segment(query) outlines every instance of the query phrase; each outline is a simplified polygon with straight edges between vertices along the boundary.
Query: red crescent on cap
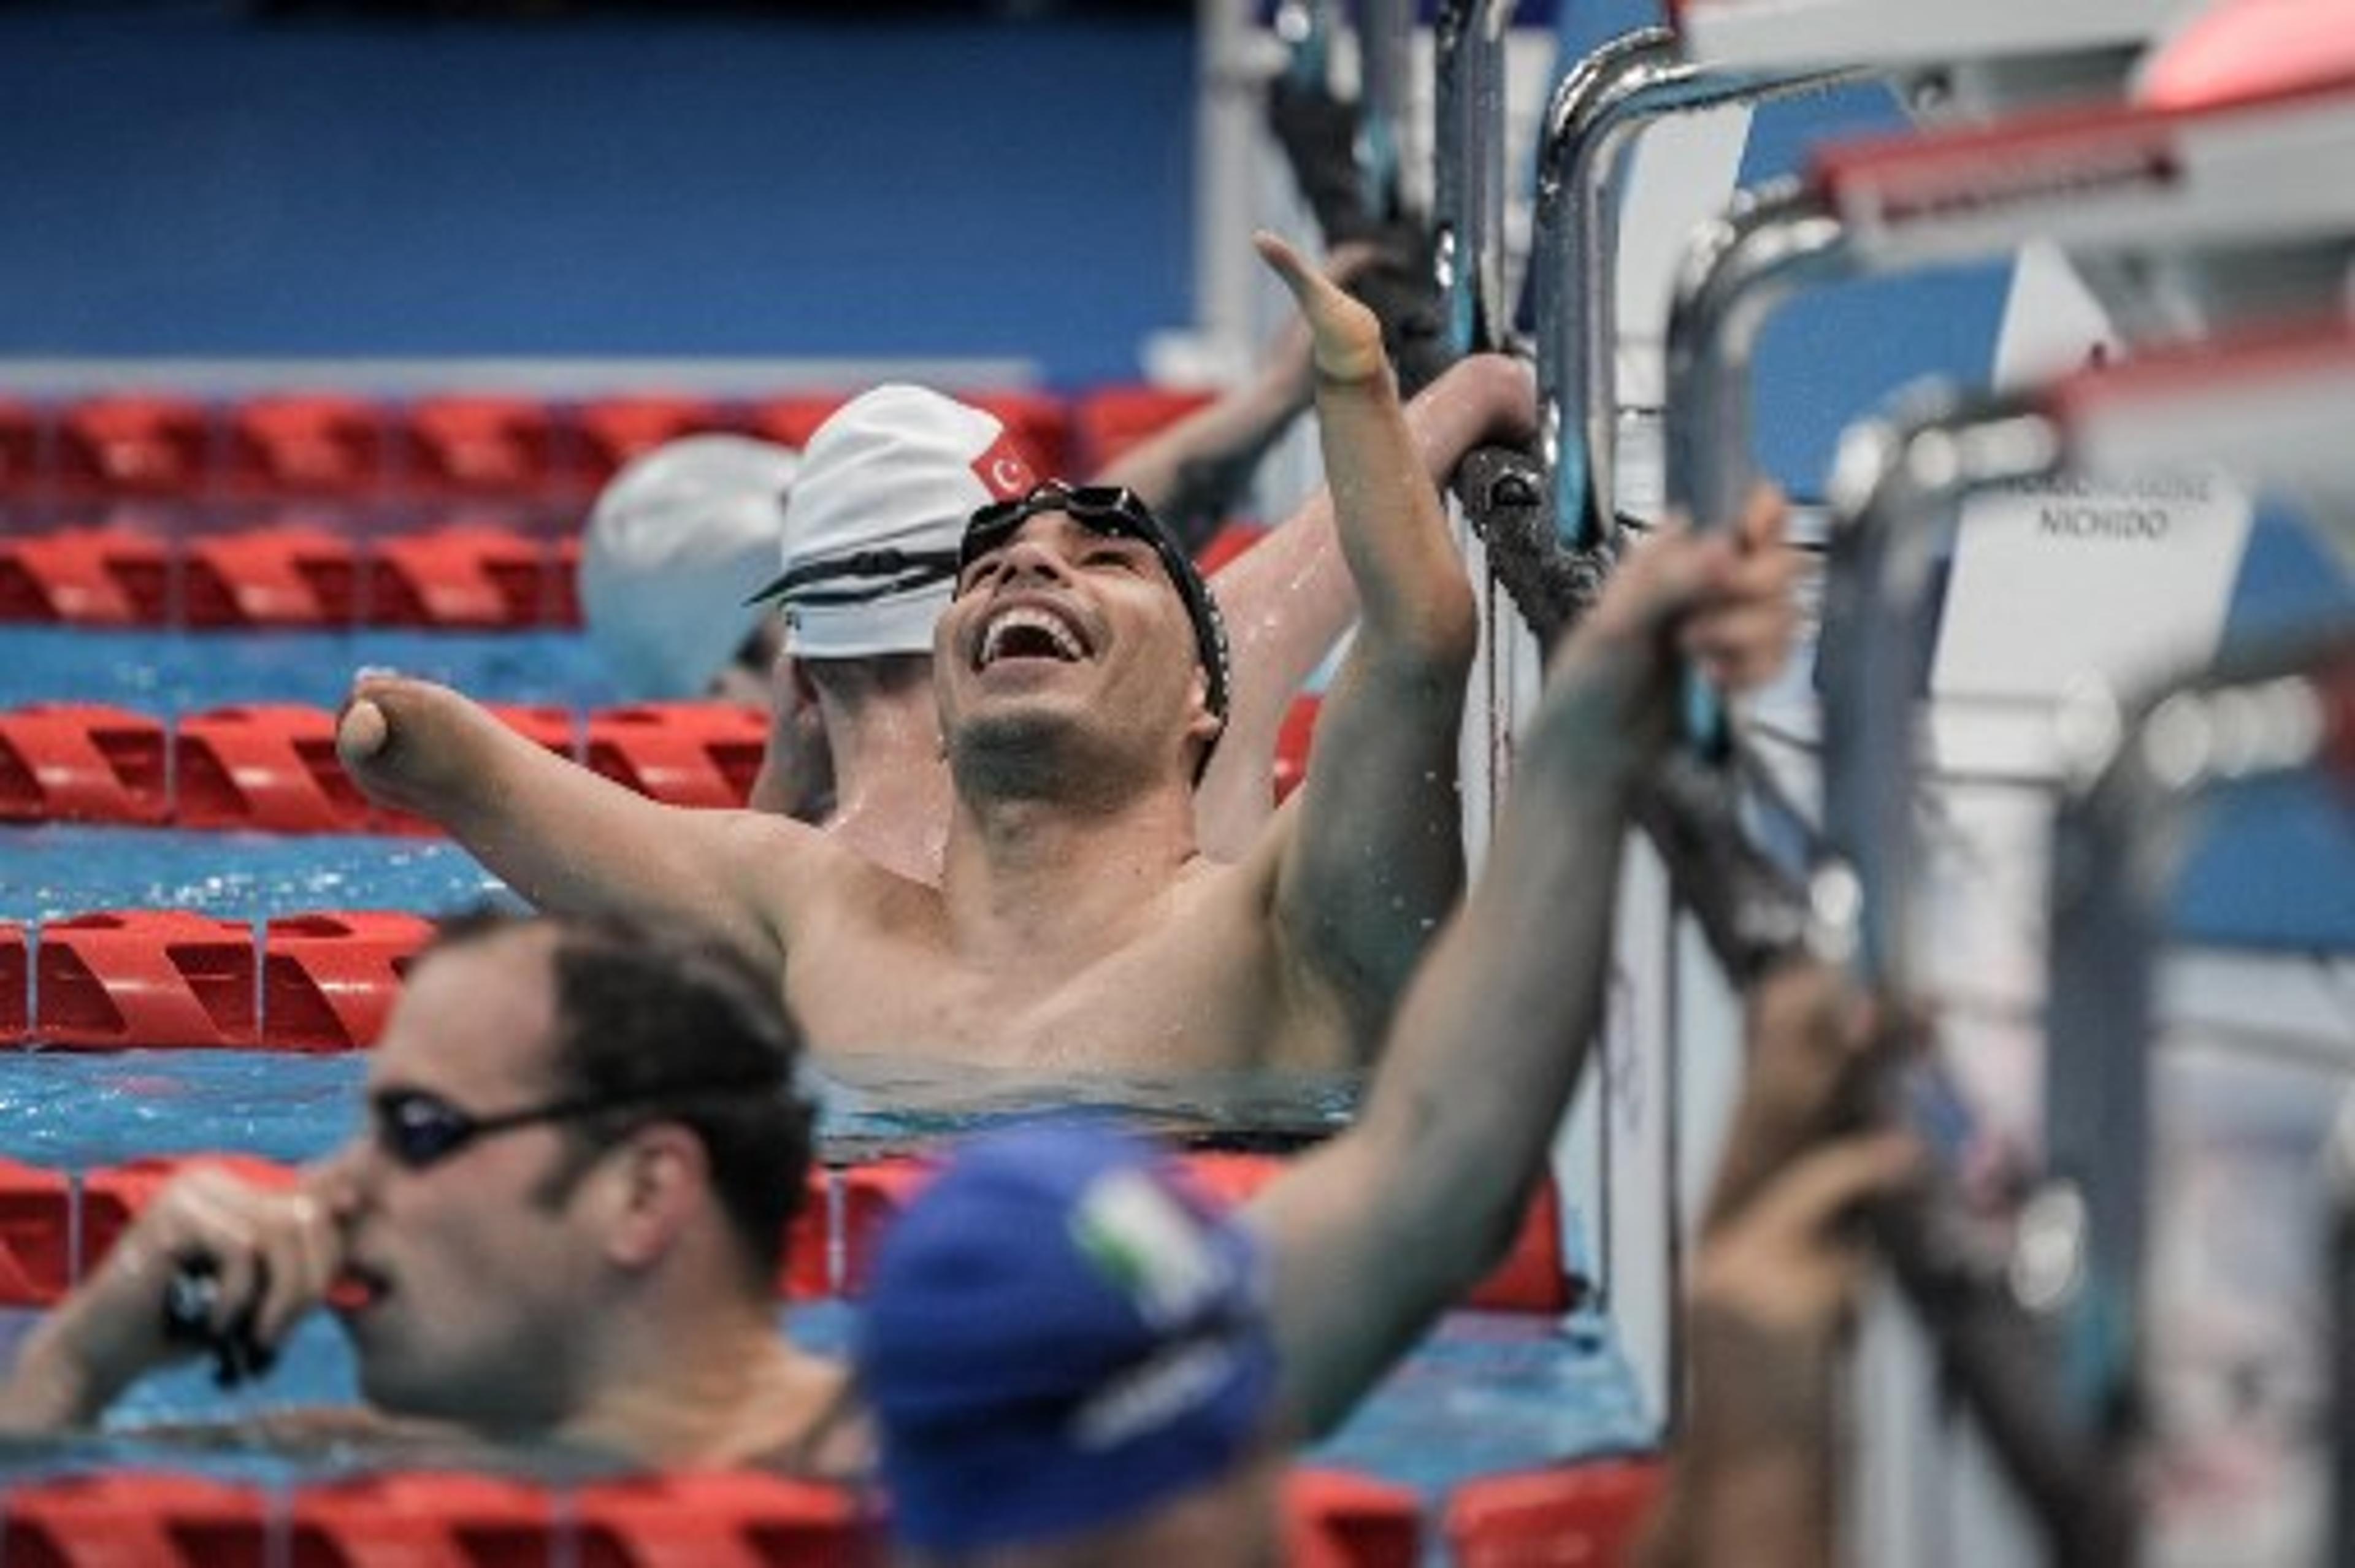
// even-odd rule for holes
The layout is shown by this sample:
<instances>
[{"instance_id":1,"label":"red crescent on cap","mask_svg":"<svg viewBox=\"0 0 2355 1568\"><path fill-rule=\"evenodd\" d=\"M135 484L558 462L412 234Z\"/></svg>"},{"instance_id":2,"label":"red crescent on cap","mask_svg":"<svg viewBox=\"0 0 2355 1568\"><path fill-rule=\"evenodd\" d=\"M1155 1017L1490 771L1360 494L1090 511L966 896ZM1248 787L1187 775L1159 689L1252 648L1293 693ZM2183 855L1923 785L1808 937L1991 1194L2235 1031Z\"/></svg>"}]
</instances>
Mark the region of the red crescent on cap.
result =
<instances>
[{"instance_id":1,"label":"red crescent on cap","mask_svg":"<svg viewBox=\"0 0 2355 1568\"><path fill-rule=\"evenodd\" d=\"M1033 467L1010 431L1001 431L996 439L972 462L972 470L995 500L1017 499L1028 494L1037 483Z\"/></svg>"}]
</instances>

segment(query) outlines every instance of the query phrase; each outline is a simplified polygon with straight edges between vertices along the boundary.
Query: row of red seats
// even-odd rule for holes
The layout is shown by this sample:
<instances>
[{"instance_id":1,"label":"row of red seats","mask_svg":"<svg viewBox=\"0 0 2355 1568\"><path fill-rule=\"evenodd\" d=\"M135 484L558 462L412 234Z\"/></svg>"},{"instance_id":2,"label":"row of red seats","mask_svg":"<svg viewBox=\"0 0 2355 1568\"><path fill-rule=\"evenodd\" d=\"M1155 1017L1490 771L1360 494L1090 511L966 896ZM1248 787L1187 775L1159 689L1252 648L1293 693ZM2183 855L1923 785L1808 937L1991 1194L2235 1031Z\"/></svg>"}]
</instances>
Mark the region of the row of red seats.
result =
<instances>
[{"instance_id":1,"label":"row of red seats","mask_svg":"<svg viewBox=\"0 0 2355 1568\"><path fill-rule=\"evenodd\" d=\"M75 1175L0 1158L0 1307L48 1307L96 1269L124 1230L186 1160L154 1157ZM858 1296L864 1287L878 1236L922 1180L926 1167L915 1158L812 1169L803 1202L786 1237L786 1262L775 1285L781 1299L805 1301ZM1465 1306L1492 1311L1558 1315L1576 1306L1584 1292L1563 1261L1559 1200L1550 1182L1533 1197L1508 1257L1465 1298ZM1181 1157L1199 1185L1230 1204L1247 1200L1281 1169L1279 1156L1194 1150ZM203 1156L263 1186L293 1181L293 1168L249 1156Z\"/></svg>"},{"instance_id":2,"label":"row of red seats","mask_svg":"<svg viewBox=\"0 0 2355 1568\"><path fill-rule=\"evenodd\" d=\"M439 832L432 822L376 805L354 785L335 753L336 716L325 709L297 705L232 705L166 720L101 704L40 704L0 712L0 823L89 823L279 832ZM651 798L692 808L743 805L764 755L768 722L760 711L718 701L623 706L579 716L559 706L501 706L491 710L534 742ZM1305 769L1319 699L1297 698L1281 733L1273 784L1279 799L1296 787Z\"/></svg>"},{"instance_id":3,"label":"row of red seats","mask_svg":"<svg viewBox=\"0 0 2355 1568\"><path fill-rule=\"evenodd\" d=\"M850 393L847 389L737 403L692 397L635 396L586 400L444 395L399 404L337 393L271 396L222 404L171 394L104 396L55 406L0 400L0 501L82 502L138 497L237 502L287 497L468 497L578 503L632 457L671 438L701 431L738 431L799 447ZM1064 398L1043 392L986 389L960 394L1000 417L1050 473L1083 473L1204 402L1204 394L1117 385Z\"/></svg>"},{"instance_id":4,"label":"row of red seats","mask_svg":"<svg viewBox=\"0 0 2355 1568\"><path fill-rule=\"evenodd\" d=\"M556 1562L618 1568L879 1568L887 1560L880 1508L849 1491L742 1472L686 1473L591 1484L560 1493L526 1481L479 1474L418 1472L371 1475L277 1492L182 1474L113 1471L27 1483L0 1499L0 1536L15 1562L51 1568L256 1568L290 1563L310 1568L540 1568ZM1636 1532L1659 1488L1656 1464L1623 1459L1473 1480L1453 1493L1443 1527L1451 1560L1462 1568L1614 1568L1630 1561ZM1284 1561L1296 1568L1409 1568L1423 1560L1421 1507L1412 1491L1345 1471L1295 1469L1285 1481Z\"/></svg>"}]
</instances>

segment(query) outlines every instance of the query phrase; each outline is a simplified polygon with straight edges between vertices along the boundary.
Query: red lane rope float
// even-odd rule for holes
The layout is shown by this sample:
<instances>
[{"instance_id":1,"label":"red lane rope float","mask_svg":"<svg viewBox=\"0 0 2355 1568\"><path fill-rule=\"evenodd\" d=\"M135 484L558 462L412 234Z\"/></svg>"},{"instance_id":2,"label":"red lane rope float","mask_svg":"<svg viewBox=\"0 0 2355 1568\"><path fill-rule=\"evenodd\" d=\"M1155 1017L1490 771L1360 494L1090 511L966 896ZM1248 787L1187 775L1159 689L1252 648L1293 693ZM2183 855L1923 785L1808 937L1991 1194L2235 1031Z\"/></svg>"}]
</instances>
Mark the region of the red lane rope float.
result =
<instances>
[{"instance_id":1,"label":"red lane rope float","mask_svg":"<svg viewBox=\"0 0 2355 1568\"><path fill-rule=\"evenodd\" d=\"M424 495L527 500L548 497L563 479L558 420L550 408L525 399L485 396L452 396L421 400L408 408L405 420L410 462L408 478L412 488Z\"/></svg>"},{"instance_id":2,"label":"red lane rope float","mask_svg":"<svg viewBox=\"0 0 2355 1568\"><path fill-rule=\"evenodd\" d=\"M881 1512L852 1490L743 1471L684 1473L584 1486L571 1492L491 1476L449 1472L390 1473L294 1488L291 1496L186 1474L118 1471L35 1480L11 1489L0 1505L11 1563L44 1568L255 1568L276 1563L356 1568L542 1568L550 1562L576 1562L602 1568L878 1568L890 1558ZM1303 1470L1287 1477L1283 1502L1286 1561L1305 1568L1412 1568L1420 1532L1413 1495L1404 1489L1341 1471ZM1555 1555L1548 1563L1591 1561Z\"/></svg>"},{"instance_id":3,"label":"red lane rope float","mask_svg":"<svg viewBox=\"0 0 2355 1568\"><path fill-rule=\"evenodd\" d=\"M392 485L394 447L388 409L336 392L261 397L233 407L228 414L220 491L234 499L319 498L381 498Z\"/></svg>"},{"instance_id":4,"label":"red lane rope float","mask_svg":"<svg viewBox=\"0 0 2355 1568\"><path fill-rule=\"evenodd\" d=\"M145 497L162 499L193 499L200 493L210 470L211 426L208 412L202 403L174 396L123 395L95 398L64 409L58 421L55 468L59 493L67 497Z\"/></svg>"},{"instance_id":5,"label":"red lane rope float","mask_svg":"<svg viewBox=\"0 0 2355 1568\"><path fill-rule=\"evenodd\" d=\"M1297 1468L1285 1477L1284 1562L1293 1568L1415 1568L1421 1560L1421 1504L1410 1489L1343 1471Z\"/></svg>"},{"instance_id":6,"label":"red lane rope float","mask_svg":"<svg viewBox=\"0 0 2355 1568\"><path fill-rule=\"evenodd\" d=\"M0 1160L0 1307L46 1307L58 1301L73 1280L72 1238L75 1196L66 1175L10 1160Z\"/></svg>"},{"instance_id":7,"label":"red lane rope float","mask_svg":"<svg viewBox=\"0 0 2355 1568\"><path fill-rule=\"evenodd\" d=\"M420 533L391 537L374 543L367 560L367 624L374 625L496 630L550 625L553 567L549 550L539 542L508 528L480 522L460 522Z\"/></svg>"},{"instance_id":8,"label":"red lane rope float","mask_svg":"<svg viewBox=\"0 0 2355 1568\"><path fill-rule=\"evenodd\" d=\"M32 405L12 399L0 399L0 500L20 501L37 497L41 487L42 426L40 417Z\"/></svg>"},{"instance_id":9,"label":"red lane rope float","mask_svg":"<svg viewBox=\"0 0 2355 1568\"><path fill-rule=\"evenodd\" d=\"M389 912L300 914L269 921L261 938L261 1006L260 1042L265 1049L312 1052L349 1051L371 1045L381 1032L409 962L431 936L432 923L417 915Z\"/></svg>"},{"instance_id":10,"label":"red lane rope float","mask_svg":"<svg viewBox=\"0 0 2355 1568\"><path fill-rule=\"evenodd\" d=\"M571 1495L579 1561L617 1568L770 1568L880 1565L887 1560L879 1520L857 1495L846 1489L749 1472L690 1472L586 1486Z\"/></svg>"},{"instance_id":11,"label":"red lane rope float","mask_svg":"<svg viewBox=\"0 0 2355 1568\"><path fill-rule=\"evenodd\" d=\"M250 1048L257 1045L257 951L251 926L177 911L95 912L42 923L36 953L34 1033L53 1047L114 1049L132 1047Z\"/></svg>"},{"instance_id":12,"label":"red lane rope float","mask_svg":"<svg viewBox=\"0 0 2355 1568\"><path fill-rule=\"evenodd\" d=\"M1553 1568L1572 1563L1583 1568L1612 1568L1632 1562L1636 1538L1660 1491L1663 1468L1652 1460L1609 1460L1470 1481L1456 1488L1447 1503L1445 1531L1452 1561L1461 1568Z\"/></svg>"},{"instance_id":13,"label":"red lane rope float","mask_svg":"<svg viewBox=\"0 0 2355 1568\"><path fill-rule=\"evenodd\" d=\"M276 526L192 539L185 546L182 588L182 624L192 628L337 628L357 623L359 577L358 550L351 539L318 524L290 521Z\"/></svg>"},{"instance_id":14,"label":"red lane rope float","mask_svg":"<svg viewBox=\"0 0 2355 1568\"><path fill-rule=\"evenodd\" d=\"M659 801L687 806L730 807L744 805L761 763L768 734L768 718L758 710L723 703L692 702L640 705L605 710L591 717L587 727L585 763L593 771Z\"/></svg>"},{"instance_id":15,"label":"red lane rope float","mask_svg":"<svg viewBox=\"0 0 2355 1568\"><path fill-rule=\"evenodd\" d=\"M1466 1296L1461 1305L1475 1309L1559 1315L1580 1304L1585 1286L1567 1267L1562 1250L1561 1199L1551 1180L1542 1184L1524 1213L1506 1257ZM861 1294L881 1232L923 1183L930 1167L922 1160L895 1158L848 1168L839 1172L839 1221L836 1234L843 1263L835 1285L841 1295ZM1189 1150L1178 1157L1191 1176L1207 1191L1230 1206L1248 1203L1287 1163L1278 1156Z\"/></svg>"},{"instance_id":16,"label":"red lane rope float","mask_svg":"<svg viewBox=\"0 0 2355 1568\"><path fill-rule=\"evenodd\" d=\"M27 1038L30 1022L30 951L26 929L15 922L0 922L0 1045L19 1043Z\"/></svg>"},{"instance_id":17,"label":"red lane rope float","mask_svg":"<svg viewBox=\"0 0 2355 1568\"><path fill-rule=\"evenodd\" d=\"M171 556L165 540L139 529L113 526L73 528L0 540L0 622L120 627L160 626L166 623L170 598Z\"/></svg>"},{"instance_id":18,"label":"red lane rope float","mask_svg":"<svg viewBox=\"0 0 2355 1568\"><path fill-rule=\"evenodd\" d=\"M896 1159L809 1172L804 1205L785 1233L786 1259L775 1285L778 1297L793 1302L861 1296L880 1231L923 1179L923 1162ZM0 1306L46 1300L69 1280L68 1260L74 1202L65 1175L29 1166L0 1161ZM193 1161L220 1164L264 1186L285 1186L296 1179L293 1168L249 1155L155 1157L91 1171L80 1188L82 1275L95 1268L120 1232L173 1174ZM1576 1296L1561 1262L1559 1200L1549 1189L1525 1216L1514 1251L1518 1263L1498 1270L1467 1295L1461 1306L1494 1311L1560 1315ZM1179 1157L1207 1189L1232 1200L1246 1200L1283 1162L1268 1157L1193 1154ZM1255 1161L1263 1168L1245 1180L1242 1161Z\"/></svg>"},{"instance_id":19,"label":"red lane rope float","mask_svg":"<svg viewBox=\"0 0 2355 1568\"><path fill-rule=\"evenodd\" d=\"M772 399L749 409L743 428L751 435L795 449L805 448L819 426L848 400L847 393L821 393Z\"/></svg>"},{"instance_id":20,"label":"red lane rope float","mask_svg":"<svg viewBox=\"0 0 2355 1568\"><path fill-rule=\"evenodd\" d=\"M159 824L167 817L166 731L157 720L115 708L91 704L42 704L0 713L0 821Z\"/></svg>"},{"instance_id":21,"label":"red lane rope float","mask_svg":"<svg viewBox=\"0 0 2355 1568\"><path fill-rule=\"evenodd\" d=\"M732 425L721 405L698 398L655 396L603 399L585 402L576 411L575 422L582 450L584 478L591 486L601 486L619 469L636 457L668 442L688 434L731 429Z\"/></svg>"},{"instance_id":22,"label":"red lane rope float","mask_svg":"<svg viewBox=\"0 0 2355 1568\"><path fill-rule=\"evenodd\" d=\"M181 719L173 740L176 786L173 821L183 827L252 829L288 833L365 831L375 813L372 805L345 772L335 752L336 716L322 709L293 705L243 705L211 709Z\"/></svg>"},{"instance_id":23,"label":"red lane rope float","mask_svg":"<svg viewBox=\"0 0 2355 1568\"><path fill-rule=\"evenodd\" d=\"M297 1489L288 1512L289 1562L309 1568L546 1568L556 1557L559 1517L554 1494L527 1482L463 1472L409 1472L371 1476Z\"/></svg>"},{"instance_id":24,"label":"red lane rope float","mask_svg":"<svg viewBox=\"0 0 2355 1568\"><path fill-rule=\"evenodd\" d=\"M186 1475L113 1471L30 1482L12 1488L0 1502L0 1525L13 1568L266 1568L272 1504L261 1490Z\"/></svg>"}]
</instances>

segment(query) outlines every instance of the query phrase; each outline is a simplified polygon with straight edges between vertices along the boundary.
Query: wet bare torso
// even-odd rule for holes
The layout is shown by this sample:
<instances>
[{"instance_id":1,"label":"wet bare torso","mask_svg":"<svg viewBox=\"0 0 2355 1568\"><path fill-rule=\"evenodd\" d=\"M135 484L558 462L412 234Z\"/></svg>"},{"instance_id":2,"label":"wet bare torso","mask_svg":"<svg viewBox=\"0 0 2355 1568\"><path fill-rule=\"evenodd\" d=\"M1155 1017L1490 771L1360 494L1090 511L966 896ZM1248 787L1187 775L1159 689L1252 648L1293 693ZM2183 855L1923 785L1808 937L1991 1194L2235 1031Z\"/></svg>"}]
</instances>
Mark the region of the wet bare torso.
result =
<instances>
[{"instance_id":1,"label":"wet bare torso","mask_svg":"<svg viewBox=\"0 0 2355 1568\"><path fill-rule=\"evenodd\" d=\"M1050 945L1019 944L986 958L959 942L940 891L884 873L853 856L825 854L804 873L814 885L796 888L772 908L786 950L784 995L818 1051L923 1055L1008 1068L1162 1072L1263 1066L1314 1068L1340 1065L1348 1058L1341 1025L1297 980L1286 980L1260 873L1251 862L1233 867L1195 859L1124 905L1121 917Z\"/></svg>"}]
</instances>

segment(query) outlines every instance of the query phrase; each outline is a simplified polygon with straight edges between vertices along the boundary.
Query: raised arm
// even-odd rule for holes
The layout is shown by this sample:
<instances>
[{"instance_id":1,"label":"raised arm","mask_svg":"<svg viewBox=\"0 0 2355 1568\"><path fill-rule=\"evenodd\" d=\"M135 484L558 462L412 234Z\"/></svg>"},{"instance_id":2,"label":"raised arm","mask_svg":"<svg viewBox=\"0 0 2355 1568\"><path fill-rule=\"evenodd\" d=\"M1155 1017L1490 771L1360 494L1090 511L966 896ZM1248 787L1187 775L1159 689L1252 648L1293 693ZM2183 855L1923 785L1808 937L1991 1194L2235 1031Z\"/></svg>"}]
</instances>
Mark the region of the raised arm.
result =
<instances>
[{"instance_id":1,"label":"raised arm","mask_svg":"<svg viewBox=\"0 0 2355 1568\"><path fill-rule=\"evenodd\" d=\"M1401 1005L1361 1116L1347 1133L1301 1160L1263 1194L1252 1216L1269 1239L1284 1413L1301 1435L1327 1430L1499 1255L1509 1242L1590 1050L1604 996L1616 879L1631 792L1666 739L1673 709L1672 645L1700 656L1713 672L1753 667L1758 642L1785 635L1757 597L1781 592L1783 568L1746 558L1736 542L1666 537L1636 554L1556 658L1546 696L1518 746L1515 784L1480 879L1441 937Z\"/></svg>"},{"instance_id":2,"label":"raised arm","mask_svg":"<svg viewBox=\"0 0 2355 1568\"><path fill-rule=\"evenodd\" d=\"M1466 678L1477 640L1477 617L1470 585L1402 413L1373 313L1312 271L1282 241L1263 234L1259 249L1292 291L1313 334L1318 421L1338 539L1359 599L1359 633L1321 709L1313 766L1273 864L1273 913L1290 976L1338 1011L1355 1055L1370 1056L1416 958L1460 890L1463 875L1455 755Z\"/></svg>"},{"instance_id":3,"label":"raised arm","mask_svg":"<svg viewBox=\"0 0 2355 1568\"><path fill-rule=\"evenodd\" d=\"M337 749L346 770L375 800L432 818L537 907L560 912L611 910L697 923L726 938L767 970L783 965L783 939L773 914L820 844L810 828L783 818L753 813L691 810L657 804L542 749L459 693L429 682L367 674L358 680L338 726Z\"/></svg>"},{"instance_id":4,"label":"raised arm","mask_svg":"<svg viewBox=\"0 0 2355 1568\"><path fill-rule=\"evenodd\" d=\"M1293 700L1358 613L1357 592L1336 532L1331 493L1322 488L1290 518L1220 571L1210 581L1229 626L1235 678L1229 723L1197 795L1198 826L1203 848L1215 859L1240 859L1263 828L1272 811L1271 770L1283 720ZM1482 443L1516 443L1530 438L1535 429L1534 381L1527 366L1508 357L1484 354L1460 361L1405 405L1405 421L1426 481L1435 488L1445 482L1466 453Z\"/></svg>"},{"instance_id":5,"label":"raised arm","mask_svg":"<svg viewBox=\"0 0 2355 1568\"><path fill-rule=\"evenodd\" d=\"M1199 552L1248 487L1259 463L1312 400L1313 377L1309 333L1297 319L1288 322L1266 348L1248 380L1112 459L1096 477L1099 483L1124 485L1137 493L1189 552ZM1337 246L1325 262L1324 274L1345 288L1380 256L1376 247L1360 242Z\"/></svg>"}]
</instances>

